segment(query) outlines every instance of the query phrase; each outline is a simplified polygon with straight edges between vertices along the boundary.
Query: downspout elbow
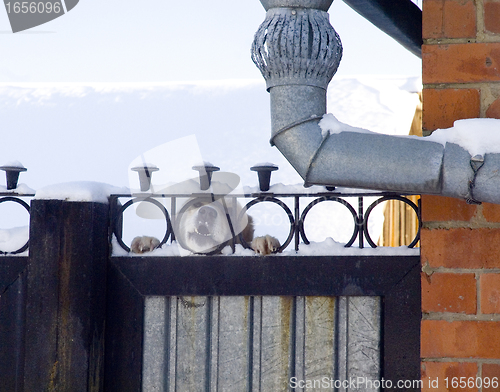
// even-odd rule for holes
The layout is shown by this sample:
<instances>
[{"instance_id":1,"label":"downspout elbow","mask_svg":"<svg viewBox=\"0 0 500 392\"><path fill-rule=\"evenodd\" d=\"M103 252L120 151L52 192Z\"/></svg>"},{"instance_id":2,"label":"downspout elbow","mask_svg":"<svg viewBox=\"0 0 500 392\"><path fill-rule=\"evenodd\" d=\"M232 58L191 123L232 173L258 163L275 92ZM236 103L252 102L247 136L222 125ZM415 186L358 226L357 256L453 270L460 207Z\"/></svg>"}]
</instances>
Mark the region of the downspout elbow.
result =
<instances>
[{"instance_id":1,"label":"downspout elbow","mask_svg":"<svg viewBox=\"0 0 500 392\"><path fill-rule=\"evenodd\" d=\"M267 12L266 18L257 31L252 47L252 59L266 80L271 99L272 134L271 144L275 145L301 176L307 185L311 184L341 186L408 193L433 194L462 198L472 203L480 201L500 203L500 154L487 154L483 157L471 157L468 151L455 144L449 143L445 145L420 138L400 137L370 133L344 132L331 134L322 130L318 124L326 112L326 87L337 70L342 54L342 46L338 35L330 24L327 11L333 0L261 0Z\"/></svg>"}]
</instances>

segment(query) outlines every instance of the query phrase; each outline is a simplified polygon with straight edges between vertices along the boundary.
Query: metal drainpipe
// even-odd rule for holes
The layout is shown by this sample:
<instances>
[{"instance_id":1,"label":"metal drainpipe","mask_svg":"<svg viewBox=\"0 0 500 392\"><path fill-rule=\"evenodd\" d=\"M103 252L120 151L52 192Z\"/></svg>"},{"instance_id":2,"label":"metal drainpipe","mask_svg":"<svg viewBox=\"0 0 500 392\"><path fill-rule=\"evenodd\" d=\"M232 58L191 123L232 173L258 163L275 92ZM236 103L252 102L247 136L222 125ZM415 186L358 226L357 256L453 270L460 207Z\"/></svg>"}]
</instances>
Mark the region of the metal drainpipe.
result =
<instances>
[{"instance_id":1,"label":"metal drainpipe","mask_svg":"<svg viewBox=\"0 0 500 392\"><path fill-rule=\"evenodd\" d=\"M260 70L266 81L271 100L272 144L276 146L302 177L307 185L317 184L424 194L438 194L466 199L469 203L481 201L500 203L500 180L498 170L500 166L500 154L488 154L484 157L473 157L459 145L448 143L444 148L440 143L414 138L351 132L344 132L323 136L318 123L326 112L326 87L337 70L342 54L341 40L330 24L327 12L333 0L260 0L267 12L266 18L257 31L252 47L252 59Z\"/></svg>"}]
</instances>

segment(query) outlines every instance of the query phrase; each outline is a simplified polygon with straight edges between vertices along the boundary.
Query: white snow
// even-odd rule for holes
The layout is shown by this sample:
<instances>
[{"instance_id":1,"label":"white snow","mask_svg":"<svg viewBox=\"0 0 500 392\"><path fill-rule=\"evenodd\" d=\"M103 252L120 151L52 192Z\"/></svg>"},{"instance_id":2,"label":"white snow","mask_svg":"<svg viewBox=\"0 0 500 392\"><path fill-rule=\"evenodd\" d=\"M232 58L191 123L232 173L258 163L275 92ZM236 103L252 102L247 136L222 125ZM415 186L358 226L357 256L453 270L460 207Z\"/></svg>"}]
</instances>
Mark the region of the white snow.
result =
<instances>
[{"instance_id":1,"label":"white snow","mask_svg":"<svg viewBox=\"0 0 500 392\"><path fill-rule=\"evenodd\" d=\"M3 164L2 166L5 167L11 167L20 168L24 169L25 168L23 164L20 162L16 160L12 161L9 161Z\"/></svg>"},{"instance_id":2,"label":"white snow","mask_svg":"<svg viewBox=\"0 0 500 392\"><path fill-rule=\"evenodd\" d=\"M375 133L362 128L353 127L347 124L340 122L333 114L329 113L323 116L318 125L319 125L322 131L322 136L324 137L329 134L337 134L343 132L370 133L372 134Z\"/></svg>"},{"instance_id":3,"label":"white snow","mask_svg":"<svg viewBox=\"0 0 500 392\"><path fill-rule=\"evenodd\" d=\"M444 145L448 142L458 144L466 150L473 156L478 154L483 155L489 153L500 153L500 120L496 119L488 119L483 118L479 119L468 119L455 121L453 127L446 129L440 129L436 130L429 136L424 139L436 142Z\"/></svg>"},{"instance_id":4,"label":"white snow","mask_svg":"<svg viewBox=\"0 0 500 392\"><path fill-rule=\"evenodd\" d=\"M23 227L17 227L9 229L0 229L0 250L3 252L12 252L22 248L25 245L29 238L29 226L25 226ZM18 254L20 256L25 256L29 253L27 249L25 252Z\"/></svg>"},{"instance_id":5,"label":"white snow","mask_svg":"<svg viewBox=\"0 0 500 392\"><path fill-rule=\"evenodd\" d=\"M36 191L32 189L28 186L26 184L20 183L22 184L18 184L17 188L9 190L7 190L7 187L3 185L0 185L0 193L13 193L21 195L34 195Z\"/></svg>"},{"instance_id":6,"label":"white snow","mask_svg":"<svg viewBox=\"0 0 500 392\"><path fill-rule=\"evenodd\" d=\"M368 246L364 248L354 247L345 248L344 244L334 241L332 238L328 238L321 242L312 242L307 245L303 243L299 243L299 251L291 250L287 250L274 256L417 256L421 253L419 248L409 248L404 246L398 247L382 247L372 248ZM166 244L159 248L147 253L138 255L139 254L128 253L120 247L115 237L112 242L113 248L113 256L130 256L137 257L166 256L195 255L191 253L187 253L176 244L178 243ZM231 247L227 246L221 250L221 254L228 256L246 256L263 257L256 254L253 250L244 248L240 244L236 244L234 254Z\"/></svg>"},{"instance_id":7,"label":"white snow","mask_svg":"<svg viewBox=\"0 0 500 392\"><path fill-rule=\"evenodd\" d=\"M335 255L352 256L371 255L382 256L401 255L419 255L421 249L417 248L409 248L405 246L397 247L382 247L372 248L368 246L363 248L355 247L357 246L347 247L347 248L343 246L346 245L335 241L331 238L327 238L326 240L316 243L311 242L309 245L303 244L299 244L299 252L291 251L286 251L281 254L286 255L318 256Z\"/></svg>"},{"instance_id":8,"label":"white snow","mask_svg":"<svg viewBox=\"0 0 500 392\"><path fill-rule=\"evenodd\" d=\"M71 182L52 185L39 189L36 193L34 199L52 199L79 202L89 202L108 203L109 196L112 194L118 194L129 193L129 189L122 187L118 187L103 183L86 181L80 182Z\"/></svg>"},{"instance_id":9,"label":"white snow","mask_svg":"<svg viewBox=\"0 0 500 392\"><path fill-rule=\"evenodd\" d=\"M291 184L276 183L271 185L268 192L278 194L301 194L299 195L315 194L329 192L325 186L314 185L309 187L304 187L303 183ZM368 194L375 193L380 193L380 191L364 189L360 189L341 187L335 187L335 190L332 192L345 194L352 193L358 195ZM256 185L251 187L247 186L243 186L243 190L245 194L249 194L256 193L260 192L259 186ZM272 182L272 176L271 179Z\"/></svg>"}]
</instances>

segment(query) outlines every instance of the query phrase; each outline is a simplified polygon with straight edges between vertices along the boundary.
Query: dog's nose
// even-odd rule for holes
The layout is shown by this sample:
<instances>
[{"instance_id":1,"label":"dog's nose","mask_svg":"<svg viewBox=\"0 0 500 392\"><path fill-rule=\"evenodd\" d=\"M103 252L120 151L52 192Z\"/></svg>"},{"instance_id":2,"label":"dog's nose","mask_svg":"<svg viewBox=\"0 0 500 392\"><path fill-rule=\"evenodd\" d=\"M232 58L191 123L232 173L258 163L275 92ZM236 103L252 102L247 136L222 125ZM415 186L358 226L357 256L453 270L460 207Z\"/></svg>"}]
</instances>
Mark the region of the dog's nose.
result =
<instances>
[{"instance_id":1,"label":"dog's nose","mask_svg":"<svg viewBox=\"0 0 500 392\"><path fill-rule=\"evenodd\" d=\"M208 221L214 221L217 217L217 212L214 208L206 206L204 206L199 209L199 214L200 218L201 218Z\"/></svg>"}]
</instances>

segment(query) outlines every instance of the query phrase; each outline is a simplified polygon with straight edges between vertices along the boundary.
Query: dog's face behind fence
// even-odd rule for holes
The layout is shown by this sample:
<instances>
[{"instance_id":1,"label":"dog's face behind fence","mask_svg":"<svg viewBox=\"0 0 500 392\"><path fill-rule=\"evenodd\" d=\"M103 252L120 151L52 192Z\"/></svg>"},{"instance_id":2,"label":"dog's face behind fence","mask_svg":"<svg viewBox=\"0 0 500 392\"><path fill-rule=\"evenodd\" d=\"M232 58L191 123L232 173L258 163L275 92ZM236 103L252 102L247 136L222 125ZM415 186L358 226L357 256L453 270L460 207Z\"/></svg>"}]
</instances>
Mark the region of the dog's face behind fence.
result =
<instances>
[{"instance_id":1,"label":"dog's face behind fence","mask_svg":"<svg viewBox=\"0 0 500 392\"><path fill-rule=\"evenodd\" d=\"M183 206L178 215L175 233L177 239L182 247L197 253L208 253L213 251L233 238L233 235L238 235L247 224L246 215L242 214L242 222L237 221L241 211L241 207L233 200L222 199L214 201L208 198L196 198L190 200Z\"/></svg>"}]
</instances>

